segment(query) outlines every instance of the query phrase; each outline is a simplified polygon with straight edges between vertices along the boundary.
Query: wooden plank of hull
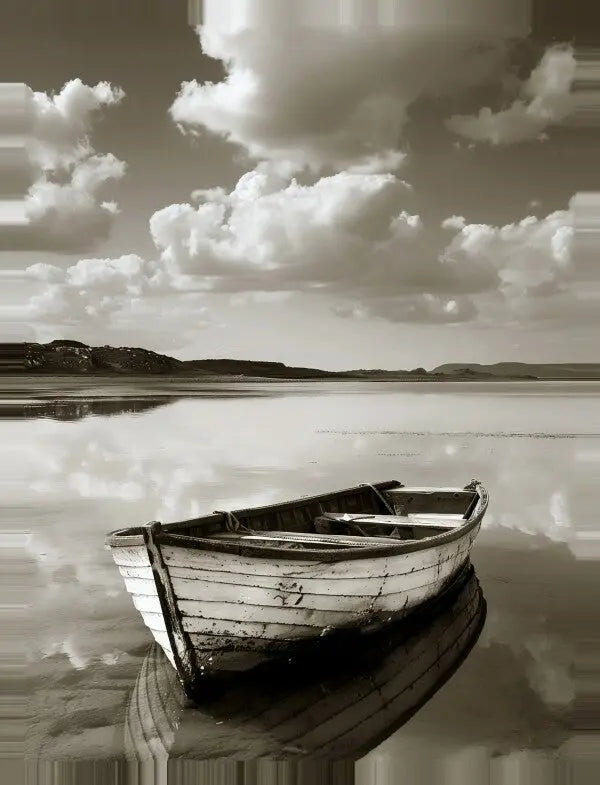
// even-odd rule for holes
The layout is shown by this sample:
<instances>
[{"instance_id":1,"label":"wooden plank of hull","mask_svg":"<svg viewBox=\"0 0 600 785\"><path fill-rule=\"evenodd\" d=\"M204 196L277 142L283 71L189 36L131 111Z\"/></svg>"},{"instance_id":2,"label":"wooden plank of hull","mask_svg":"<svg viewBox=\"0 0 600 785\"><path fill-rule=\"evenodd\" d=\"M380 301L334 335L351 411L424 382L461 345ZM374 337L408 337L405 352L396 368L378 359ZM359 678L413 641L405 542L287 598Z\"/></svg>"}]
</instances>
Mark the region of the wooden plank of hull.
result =
<instances>
[{"instance_id":1,"label":"wooden plank of hull","mask_svg":"<svg viewBox=\"0 0 600 785\"><path fill-rule=\"evenodd\" d=\"M407 591L390 607L389 598L380 597L377 604L363 602L363 606L343 614L323 612L317 617L314 611L296 608L272 609L280 614L271 618L279 621L269 620L263 609L249 609L239 604L200 603L202 616L182 616L184 629L189 633L198 664L213 669L243 669L255 666L260 659L267 659L282 652L292 652L295 644L329 633L337 628L362 627L396 620L409 613L417 606L437 594L453 572L441 572L435 580ZM157 641L164 646L168 639L158 600L146 597L134 597L134 603ZM217 610L216 605L222 618L215 618ZM291 623L290 610L295 617ZM173 661L169 648L166 652Z\"/></svg>"},{"instance_id":2,"label":"wooden plank of hull","mask_svg":"<svg viewBox=\"0 0 600 785\"><path fill-rule=\"evenodd\" d=\"M410 585L412 575L415 581L419 573L432 569L448 560L460 561L469 550L468 543L458 541L454 547L440 555L440 560L428 566L420 566L418 558L392 562L397 572L383 571L380 575L340 578L331 581L326 577L297 577L292 574L286 578L230 572L206 571L201 569L170 567L168 571L181 599L198 599L207 597L206 590L219 601L237 601L242 595L249 603L282 605L281 594L286 598L286 604L293 605L300 596L319 598L316 608L337 607L338 597L379 596L384 582L386 594L402 591L406 585ZM149 573L142 568L129 568L123 576L129 591L141 594L154 593ZM268 598L276 596L275 602Z\"/></svg>"},{"instance_id":3,"label":"wooden plank of hull","mask_svg":"<svg viewBox=\"0 0 600 785\"><path fill-rule=\"evenodd\" d=\"M155 608L160 610L160 604L152 571L145 546L132 548L112 548L112 554L124 579L126 588L131 596L135 607L139 610L137 603L138 597L134 586L128 583L129 579L125 577L129 571L142 571L145 577L143 581L144 597L155 604ZM175 667L175 660L168 636L165 629L164 622L159 630L149 629L154 638L164 651L171 664ZM142 614L143 621L148 625Z\"/></svg>"},{"instance_id":4,"label":"wooden plank of hull","mask_svg":"<svg viewBox=\"0 0 600 785\"><path fill-rule=\"evenodd\" d=\"M151 567L146 548L142 545L129 547L124 546L114 547L111 548L112 555L115 562L118 566L140 566Z\"/></svg>"},{"instance_id":5,"label":"wooden plank of hull","mask_svg":"<svg viewBox=\"0 0 600 785\"><path fill-rule=\"evenodd\" d=\"M403 603L407 592L425 587L433 583L445 580L467 557L468 551L460 551L450 559L438 565L406 574L380 580L378 590L368 593L363 590L362 582L355 579L355 592L342 595L333 595L310 593L301 585L302 591L287 592L280 587L269 588L245 587L233 584L217 584L205 579L188 580L173 579L173 585L177 594L180 611L185 616L194 616L230 618L229 614L224 615L220 612L224 607L231 606L245 609L240 618L259 618L264 621L297 620L300 614L309 613L310 623L324 626L331 621L338 621L337 614L355 614L368 610L394 610ZM134 602L138 610L159 613L160 606L155 595L141 595ZM127 585L133 588L130 579L126 579ZM238 618L237 612L232 618Z\"/></svg>"},{"instance_id":6,"label":"wooden plank of hull","mask_svg":"<svg viewBox=\"0 0 600 785\"><path fill-rule=\"evenodd\" d=\"M199 620L193 625L186 620L185 624L186 628L200 631L189 633L196 652L197 661L207 668L215 670L228 669L241 670L255 666L257 655L262 655L263 660L268 660L274 656L293 655L295 647L317 637L314 628L307 630L298 626L291 629L282 626L264 625L260 628L239 622L230 622L228 627L222 621L208 632L201 632L203 620ZM373 629L392 621L396 621L412 612L417 606L433 597L443 588L444 580L440 580L405 596L403 604L384 614L375 612L351 615L351 622L346 624L345 628L352 626L363 632L371 624ZM336 628L336 624L328 624L318 635L331 634ZM338 625L338 629L345 627Z\"/></svg>"},{"instance_id":7,"label":"wooden plank of hull","mask_svg":"<svg viewBox=\"0 0 600 785\"><path fill-rule=\"evenodd\" d=\"M372 623L388 621L401 612L410 610L436 592L444 584L444 578L406 592L403 596L403 602L398 604L392 609L385 608L373 609L373 603L365 603L363 607L356 610L331 612L284 608L275 610L272 616L280 621L268 621L266 615L253 614L252 610L242 605L220 604L205 607L210 612L224 614L220 616L183 616L185 630L191 632L212 635L214 629L224 630L221 634L234 637L256 637L271 639L319 636L337 628L362 627ZM253 615L262 620L253 621Z\"/></svg>"},{"instance_id":8,"label":"wooden plank of hull","mask_svg":"<svg viewBox=\"0 0 600 785\"><path fill-rule=\"evenodd\" d=\"M180 567L201 570L207 572L217 572L286 578L325 578L332 581L349 578L375 578L407 571L398 566L405 564L428 566L436 563L465 540L472 542L479 527L477 526L462 537L457 538L448 543L429 548L391 556L379 557L371 557L334 562L324 562L289 560L276 563L270 559L250 558L231 553L197 550L191 551L185 548L168 545L162 547L164 559L169 568Z\"/></svg>"},{"instance_id":9,"label":"wooden plank of hull","mask_svg":"<svg viewBox=\"0 0 600 785\"><path fill-rule=\"evenodd\" d=\"M266 609L260 609L240 603L194 603L194 610L200 610L199 614L189 615L182 613L183 626L186 631L211 633L215 626L226 630L224 634L257 635L274 638L281 637L288 637L320 635L324 629L336 627L361 626L375 620L381 614L390 614L401 609L413 607L436 591L444 579L439 579L406 592L403 596L403 601L392 608L382 607L375 609L373 601L363 601L356 609L329 611L316 611L300 607L294 608L287 607ZM287 630L293 631L291 636L287 635Z\"/></svg>"},{"instance_id":10,"label":"wooden plank of hull","mask_svg":"<svg viewBox=\"0 0 600 785\"><path fill-rule=\"evenodd\" d=\"M167 633L164 631L150 630L155 640L161 647L165 653L165 654L175 669L176 667L175 660Z\"/></svg>"}]
</instances>

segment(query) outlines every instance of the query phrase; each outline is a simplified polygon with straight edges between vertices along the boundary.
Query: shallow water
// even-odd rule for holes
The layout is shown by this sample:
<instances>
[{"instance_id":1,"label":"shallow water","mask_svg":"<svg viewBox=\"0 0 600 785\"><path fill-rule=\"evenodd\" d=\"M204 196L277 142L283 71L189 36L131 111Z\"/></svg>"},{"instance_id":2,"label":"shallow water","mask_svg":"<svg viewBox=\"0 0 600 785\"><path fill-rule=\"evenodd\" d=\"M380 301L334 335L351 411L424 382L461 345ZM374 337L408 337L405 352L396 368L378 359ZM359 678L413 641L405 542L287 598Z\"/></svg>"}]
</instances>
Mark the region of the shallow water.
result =
<instances>
[{"instance_id":1,"label":"shallow water","mask_svg":"<svg viewBox=\"0 0 600 785\"><path fill-rule=\"evenodd\" d=\"M409 774L411 784L482 782L564 782L570 767L590 760L591 736L581 664L597 630L598 553L597 490L600 477L600 385L596 383L403 384L397 383L220 383L144 389L133 383L60 389L48 381L38 397L14 388L12 405L3 411L4 497L11 530L29 533L12 537L15 555L26 554L18 581L18 600L30 606L20 634L36 685L28 747L30 760L74 759L112 766L124 756L124 720L135 683L151 639L131 603L103 542L106 531L155 519L170 521L220 509L264 504L362 482L395 479L414 485L463 485L476 476L488 487L492 501L471 557L489 609L482 634L460 669L410 720L359 761L350 777L361 783L397 783L399 770ZM109 782L133 782L131 773L120 769ZM193 744L188 743L184 757L194 758ZM82 768L81 783L95 781ZM62 782L56 768L49 781Z\"/></svg>"}]
</instances>

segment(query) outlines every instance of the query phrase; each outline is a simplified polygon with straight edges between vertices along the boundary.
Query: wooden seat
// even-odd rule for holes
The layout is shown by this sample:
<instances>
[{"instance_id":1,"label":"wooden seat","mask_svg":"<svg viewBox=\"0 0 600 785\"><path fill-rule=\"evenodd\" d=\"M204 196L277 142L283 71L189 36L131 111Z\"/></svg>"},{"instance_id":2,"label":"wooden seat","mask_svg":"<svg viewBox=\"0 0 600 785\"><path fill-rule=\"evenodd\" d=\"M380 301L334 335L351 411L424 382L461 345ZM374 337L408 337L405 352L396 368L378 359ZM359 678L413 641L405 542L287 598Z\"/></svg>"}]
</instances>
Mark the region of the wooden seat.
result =
<instances>
[{"instance_id":1,"label":"wooden seat","mask_svg":"<svg viewBox=\"0 0 600 785\"><path fill-rule=\"evenodd\" d=\"M226 533L215 535L215 538L268 545L285 543L301 545L312 547L332 547L336 548L371 547L385 545L389 537L373 537L312 533L285 532L279 531L264 531L251 533Z\"/></svg>"},{"instance_id":2,"label":"wooden seat","mask_svg":"<svg viewBox=\"0 0 600 785\"><path fill-rule=\"evenodd\" d=\"M375 515L367 513L363 514L355 513L351 514L338 512L329 512L321 514L317 520L321 519L338 523L363 527L374 526L382 526L386 528L395 528L402 527L413 528L420 527L438 529L454 529L466 522L461 514L443 514L412 513L405 515Z\"/></svg>"},{"instance_id":3,"label":"wooden seat","mask_svg":"<svg viewBox=\"0 0 600 785\"><path fill-rule=\"evenodd\" d=\"M403 487L386 490L384 494L386 499L391 503L397 514L414 513L418 515L422 513L440 514L444 516L448 514L460 514L463 518L467 515L478 497L477 493L473 490L457 488Z\"/></svg>"}]
</instances>

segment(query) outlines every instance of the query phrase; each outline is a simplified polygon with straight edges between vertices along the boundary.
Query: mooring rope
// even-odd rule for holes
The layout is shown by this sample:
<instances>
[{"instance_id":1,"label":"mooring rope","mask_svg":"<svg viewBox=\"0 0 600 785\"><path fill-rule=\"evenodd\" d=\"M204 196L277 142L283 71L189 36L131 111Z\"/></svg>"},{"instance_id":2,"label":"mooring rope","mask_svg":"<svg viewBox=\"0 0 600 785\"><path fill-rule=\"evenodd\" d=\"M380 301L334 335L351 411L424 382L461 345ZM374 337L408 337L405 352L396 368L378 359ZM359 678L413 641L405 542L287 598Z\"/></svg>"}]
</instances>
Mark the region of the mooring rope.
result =
<instances>
[{"instance_id":1,"label":"mooring rope","mask_svg":"<svg viewBox=\"0 0 600 785\"><path fill-rule=\"evenodd\" d=\"M220 514L226 517L225 527L228 532L252 532L253 530L240 521L233 512L229 511L215 510L213 514Z\"/></svg>"}]
</instances>

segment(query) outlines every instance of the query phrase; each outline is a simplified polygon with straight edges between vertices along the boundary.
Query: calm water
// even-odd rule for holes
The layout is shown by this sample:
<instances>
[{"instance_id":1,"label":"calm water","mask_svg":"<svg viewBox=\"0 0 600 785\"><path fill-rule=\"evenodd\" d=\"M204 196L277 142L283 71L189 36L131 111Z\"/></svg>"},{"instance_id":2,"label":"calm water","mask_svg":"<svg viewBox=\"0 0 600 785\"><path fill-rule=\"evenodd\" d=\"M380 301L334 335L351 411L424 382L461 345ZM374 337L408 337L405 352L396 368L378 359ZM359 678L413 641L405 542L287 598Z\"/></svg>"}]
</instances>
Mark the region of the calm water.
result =
<instances>
[{"instance_id":1,"label":"calm water","mask_svg":"<svg viewBox=\"0 0 600 785\"><path fill-rule=\"evenodd\" d=\"M463 485L476 476L489 488L492 502L471 557L489 609L482 634L459 670L414 716L356 764L356 783L396 783L403 771L412 784L481 782L498 784L566 782L568 768L589 759L592 745L579 659L597 631L597 505L600 474L600 384L527 383L430 385L305 383L301 384L215 384L178 390L182 398L171 398L172 389L117 388L67 391L56 404L48 387L35 402L18 393L1 426L4 445L4 498L15 529L30 533L14 545L27 549L22 584L30 609L23 630L36 688L27 754L34 760L118 761L124 754L124 717L151 639L131 603L103 542L106 531L155 519L170 521L220 509L263 504L362 482L392 479L415 485ZM202 756L202 738L187 741L186 757ZM102 782L134 782L117 775Z\"/></svg>"}]
</instances>

